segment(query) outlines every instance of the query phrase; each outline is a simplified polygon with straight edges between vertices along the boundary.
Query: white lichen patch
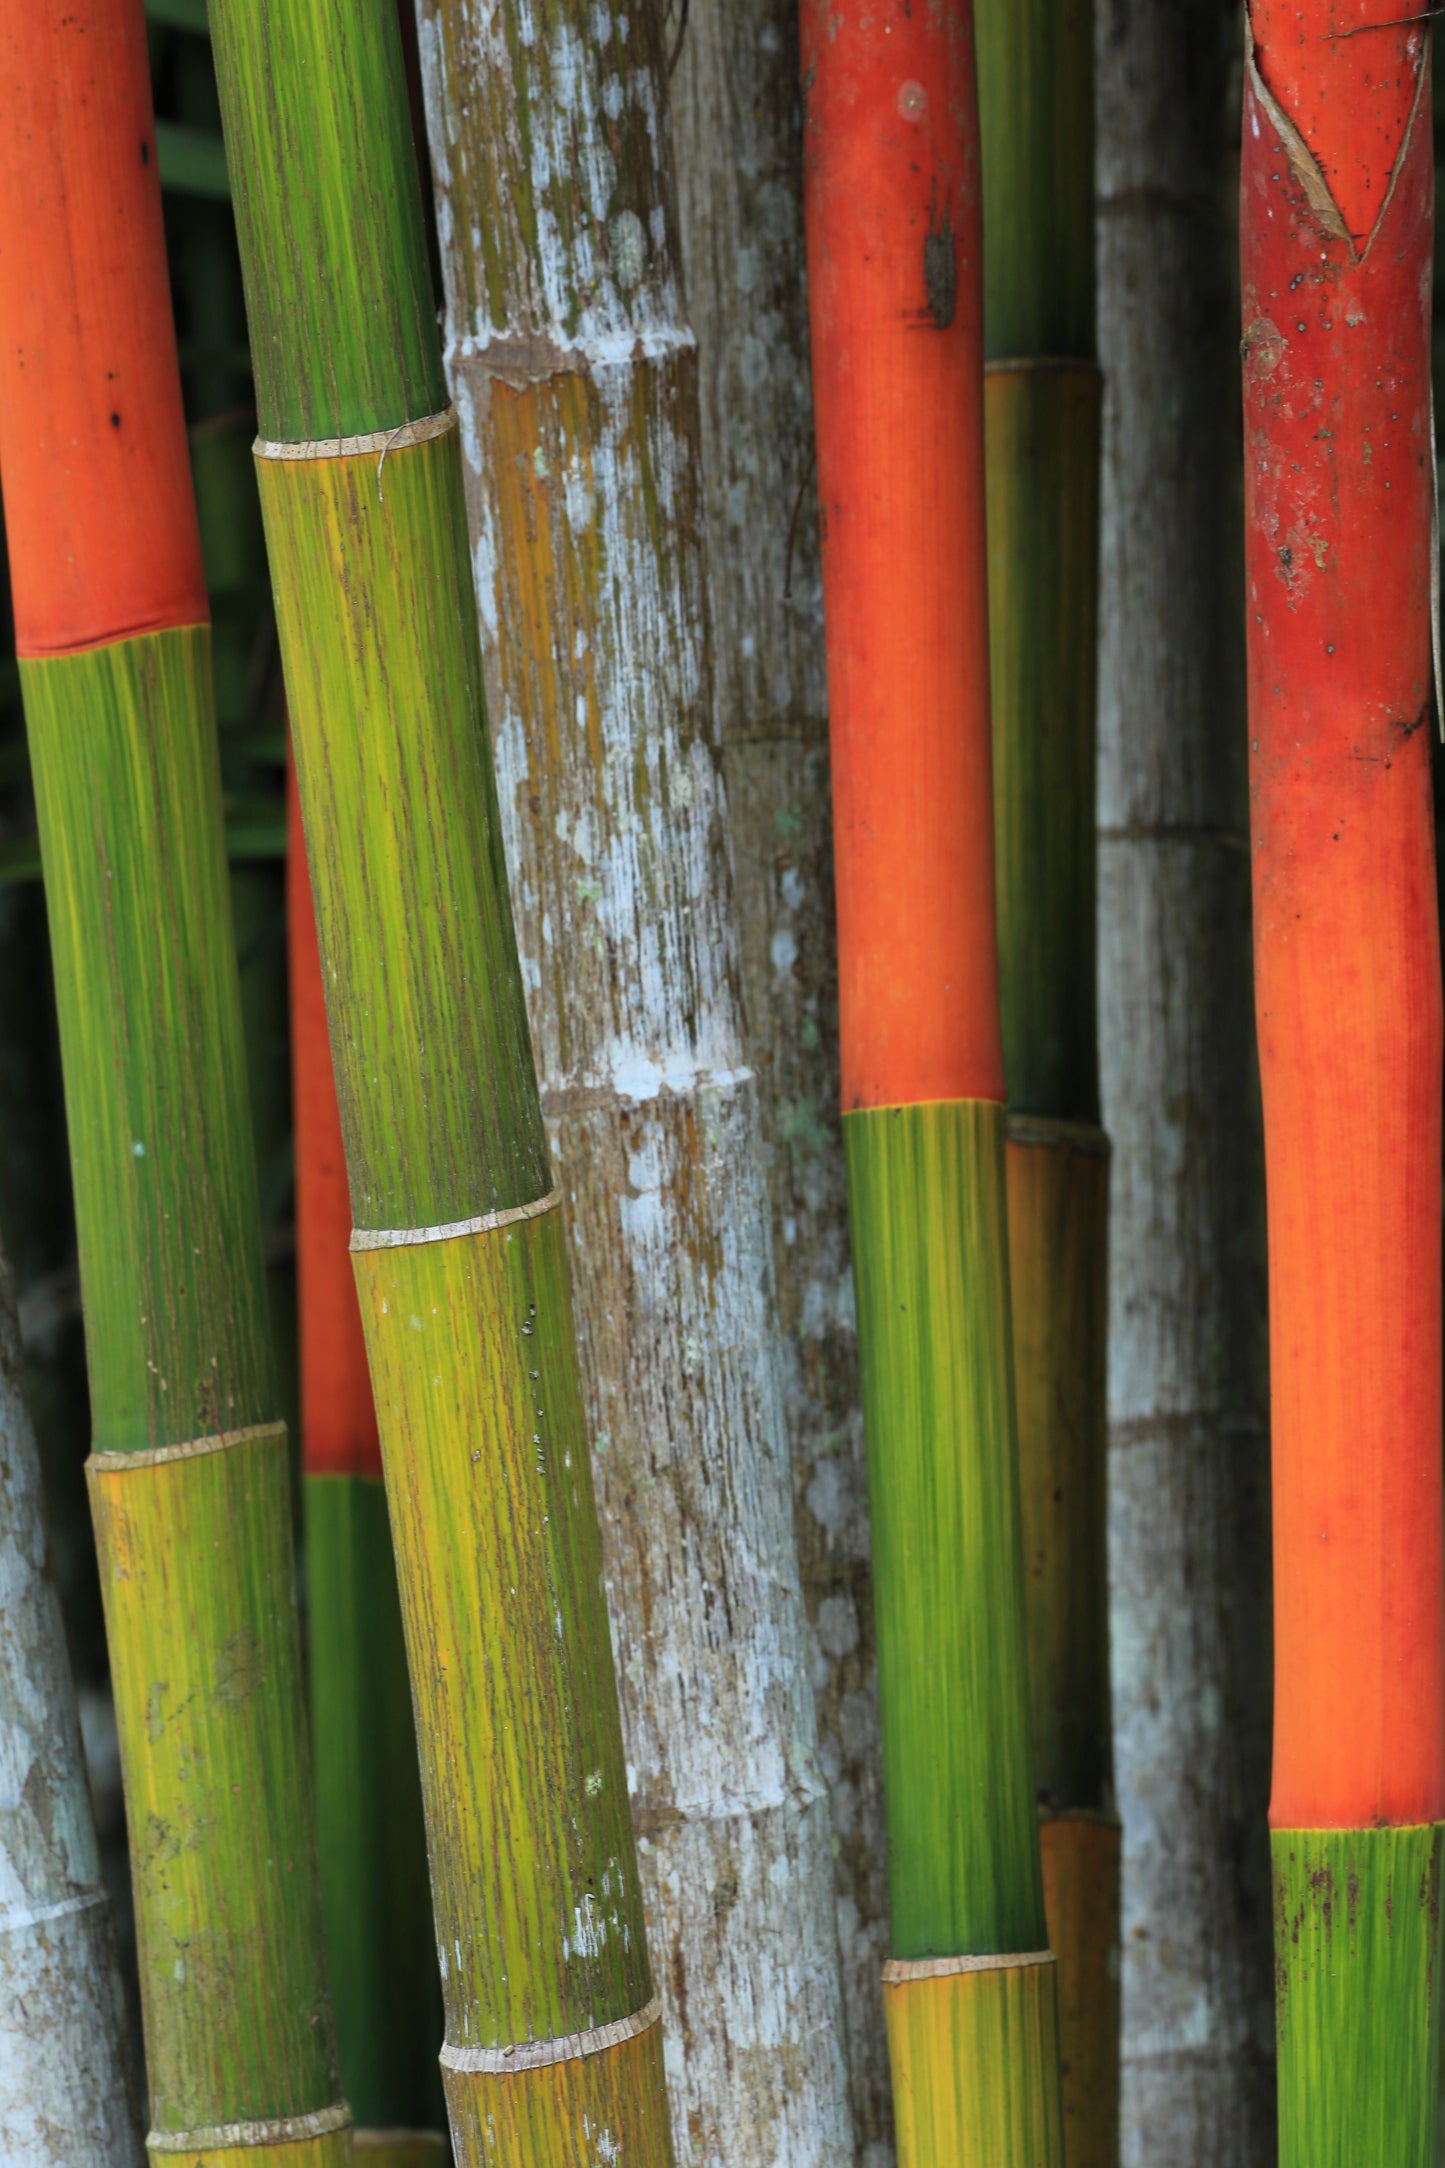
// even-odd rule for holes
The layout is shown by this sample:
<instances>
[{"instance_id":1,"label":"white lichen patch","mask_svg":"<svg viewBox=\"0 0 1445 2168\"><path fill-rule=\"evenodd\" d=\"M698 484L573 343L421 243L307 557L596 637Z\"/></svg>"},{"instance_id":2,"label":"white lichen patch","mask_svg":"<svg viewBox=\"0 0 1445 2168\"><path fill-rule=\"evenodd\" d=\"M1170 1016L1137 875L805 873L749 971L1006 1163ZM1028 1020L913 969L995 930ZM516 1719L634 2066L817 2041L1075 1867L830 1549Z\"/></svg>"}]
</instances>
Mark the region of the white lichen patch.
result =
<instances>
[{"instance_id":1,"label":"white lichen patch","mask_svg":"<svg viewBox=\"0 0 1445 2168\"><path fill-rule=\"evenodd\" d=\"M670 243L663 97L649 23L602 7L586 41L559 35L537 0L459 0L469 82L489 89L469 114L455 94L460 46L428 78L432 131L471 145L468 173L450 156L460 229L486 204L502 274L489 285L455 246L448 264L448 372L474 427L463 435L502 826L553 1164L567 1200L589 1429L608 1446L593 1457L632 1799L651 1832L644 1850L659 1979L688 1978L693 2049L675 2025L664 2036L677 2128L694 2108L735 2128L726 2161L817 2168L849 2158L829 1832L808 1679L756 1081L744 1058L725 796L716 741L696 431L697 365ZM590 1961L625 1924L616 1864L570 1915L564 1957ZM529 150L523 154L502 19L530 22ZM512 205L526 202L537 240L524 250ZM572 1811L587 1825L585 1775Z\"/></svg>"}]
</instances>

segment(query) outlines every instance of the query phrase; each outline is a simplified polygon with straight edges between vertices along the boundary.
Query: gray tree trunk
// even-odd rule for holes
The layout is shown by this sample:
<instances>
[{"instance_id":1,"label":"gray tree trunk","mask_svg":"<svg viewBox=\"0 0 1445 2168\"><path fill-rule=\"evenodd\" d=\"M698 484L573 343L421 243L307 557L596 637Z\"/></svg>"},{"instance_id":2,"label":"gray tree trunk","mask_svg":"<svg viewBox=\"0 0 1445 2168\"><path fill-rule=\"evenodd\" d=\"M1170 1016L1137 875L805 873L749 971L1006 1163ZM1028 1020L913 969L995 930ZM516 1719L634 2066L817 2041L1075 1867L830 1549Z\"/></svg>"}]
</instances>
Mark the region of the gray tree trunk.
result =
<instances>
[{"instance_id":1,"label":"gray tree trunk","mask_svg":"<svg viewBox=\"0 0 1445 2168\"><path fill-rule=\"evenodd\" d=\"M821 1777L796 1553L758 1088L742 1049L736 924L712 695L699 471L696 347L682 315L665 127L666 83L657 12L619 0L562 0L538 14L523 0L419 0L421 46L447 301L447 368L461 424L501 815L533 1039L556 1176L568 1204L576 1304L639 1856L664 2012L668 2077L678 2168L833 2168L851 2155L828 1803Z\"/></svg>"},{"instance_id":2,"label":"gray tree trunk","mask_svg":"<svg viewBox=\"0 0 1445 2168\"><path fill-rule=\"evenodd\" d=\"M0 2159L7 2168L139 2168L143 2155L126 2053L122 1985L115 1955L109 1897L104 1892L58 1596L48 1570L37 1451L24 1391L13 1281L8 1260L0 1253Z\"/></svg>"},{"instance_id":3,"label":"gray tree trunk","mask_svg":"<svg viewBox=\"0 0 1445 2168\"><path fill-rule=\"evenodd\" d=\"M1237 290L1237 213L1240 23L1236 0L1101 0L1097 23L1099 324L1105 382L1099 803L1100 997L1103 1115L1114 1142L1110 1293L1110 1528L1117 1778L1124 1832L1123 2157L1126 2168L1253 2168L1274 2158L1271 1927L1266 1825L1271 1679L1264 1192L1251 991Z\"/></svg>"},{"instance_id":4,"label":"gray tree trunk","mask_svg":"<svg viewBox=\"0 0 1445 2168\"><path fill-rule=\"evenodd\" d=\"M801 205L801 120L797 0L690 0L671 83L670 101L689 312L699 345L705 488L712 582L716 699L740 917L747 1054L759 1077L779 1292L796 1526L824 1771L832 1807L837 1914L858 2157L866 2168L885 2168L894 2155L880 1979L887 1948L887 1897L864 1456L838 1095L836 977L826 695Z\"/></svg>"}]
</instances>

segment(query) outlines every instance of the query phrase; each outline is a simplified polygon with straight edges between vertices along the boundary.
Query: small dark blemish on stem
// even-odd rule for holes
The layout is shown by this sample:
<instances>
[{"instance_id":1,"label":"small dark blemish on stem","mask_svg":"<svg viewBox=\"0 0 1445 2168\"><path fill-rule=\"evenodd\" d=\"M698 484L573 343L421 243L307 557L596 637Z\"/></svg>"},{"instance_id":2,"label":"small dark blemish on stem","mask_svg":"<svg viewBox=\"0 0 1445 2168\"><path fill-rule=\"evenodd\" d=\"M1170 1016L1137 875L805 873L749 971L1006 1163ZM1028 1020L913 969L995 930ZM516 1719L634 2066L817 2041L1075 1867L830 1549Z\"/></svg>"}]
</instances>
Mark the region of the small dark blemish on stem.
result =
<instances>
[{"instance_id":1,"label":"small dark blemish on stem","mask_svg":"<svg viewBox=\"0 0 1445 2168\"><path fill-rule=\"evenodd\" d=\"M936 181L930 206L929 228L924 243L923 259L924 281L928 309L935 327L941 331L949 329L954 319L957 294L957 263L950 215L946 205L940 223L937 218Z\"/></svg>"}]
</instances>

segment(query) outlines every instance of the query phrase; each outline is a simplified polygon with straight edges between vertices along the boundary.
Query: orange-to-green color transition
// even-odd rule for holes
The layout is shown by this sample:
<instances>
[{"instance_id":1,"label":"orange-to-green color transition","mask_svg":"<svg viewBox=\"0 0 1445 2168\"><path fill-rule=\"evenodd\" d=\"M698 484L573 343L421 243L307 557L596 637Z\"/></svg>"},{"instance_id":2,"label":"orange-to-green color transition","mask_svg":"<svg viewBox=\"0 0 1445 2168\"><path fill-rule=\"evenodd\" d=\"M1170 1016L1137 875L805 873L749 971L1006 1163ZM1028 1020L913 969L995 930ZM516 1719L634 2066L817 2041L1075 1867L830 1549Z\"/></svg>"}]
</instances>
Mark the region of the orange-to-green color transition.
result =
<instances>
[{"instance_id":1,"label":"orange-to-green color transition","mask_svg":"<svg viewBox=\"0 0 1445 2168\"><path fill-rule=\"evenodd\" d=\"M64 11L8 3L0 8L0 322L0 466L61 1027L94 1432L89 1470L125 1784L145 2027L152 2158L195 2167L238 2145L258 2168L337 2168L352 2157L350 2114L340 2093L326 1983L294 1585L285 1429L277 1420L212 708L210 637L168 289L141 0L81 0Z\"/></svg>"},{"instance_id":2,"label":"orange-to-green color transition","mask_svg":"<svg viewBox=\"0 0 1445 2168\"><path fill-rule=\"evenodd\" d=\"M1241 203L1251 802L1257 1012L1267 1155L1276 1642L1273 1795L1281 2160L1290 2168L1342 2168L1365 2159L1419 2168L1436 2161L1440 1822L1445 1813L1445 1621L1442 1617L1440 1172L1442 1017L1430 778L1433 488L1429 366L1433 170L1428 29L1417 19L1386 23L1366 0L1253 0L1245 96Z\"/></svg>"},{"instance_id":3,"label":"orange-to-green color transition","mask_svg":"<svg viewBox=\"0 0 1445 2168\"><path fill-rule=\"evenodd\" d=\"M1029 1719L1009 1292L1004 1093L997 975L985 544L978 132L971 9L921 10L896 0L858 15L804 0L805 192L835 816L843 1098L872 1518L891 1920L885 1992L900 2152L905 2168L1054 2168L1062 2162L1055 1965L1047 1947Z\"/></svg>"},{"instance_id":4,"label":"orange-to-green color transition","mask_svg":"<svg viewBox=\"0 0 1445 2168\"><path fill-rule=\"evenodd\" d=\"M544 2168L597 2159L661 2168L671 2163L660 2024L647 1955L579 1384L562 1216L548 1163L506 886L488 741L455 416L447 410L393 0L212 0L210 13L258 378L257 465L275 592L351 1199L353 1253L383 1460L417 1726L445 2024L441 2059L454 2147L462 2168L513 2159Z\"/></svg>"}]
</instances>

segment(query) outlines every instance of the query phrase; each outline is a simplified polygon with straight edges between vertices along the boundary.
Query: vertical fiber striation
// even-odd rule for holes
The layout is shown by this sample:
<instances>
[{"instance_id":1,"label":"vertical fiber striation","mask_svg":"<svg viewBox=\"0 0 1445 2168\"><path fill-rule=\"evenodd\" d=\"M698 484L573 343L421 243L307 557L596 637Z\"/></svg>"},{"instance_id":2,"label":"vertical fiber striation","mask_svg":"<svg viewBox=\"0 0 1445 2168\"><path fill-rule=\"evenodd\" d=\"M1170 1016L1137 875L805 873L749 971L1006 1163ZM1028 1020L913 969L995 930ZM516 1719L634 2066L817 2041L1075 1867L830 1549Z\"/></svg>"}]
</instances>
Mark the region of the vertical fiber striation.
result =
<instances>
[{"instance_id":1,"label":"vertical fiber striation","mask_svg":"<svg viewBox=\"0 0 1445 2168\"><path fill-rule=\"evenodd\" d=\"M1094 349L1092 10L1088 1L977 0L984 230L984 327L991 673L1002 1025L1010 1117L1008 1201L1034 1752L1051 1940L1058 1955L1066 2144L1072 2168L1116 2168L1119 2143L1119 1834L1113 1795L1108 1630L1105 1367L1109 1143L1098 1125L1095 821L1097 607L1101 380Z\"/></svg>"},{"instance_id":2,"label":"vertical fiber striation","mask_svg":"<svg viewBox=\"0 0 1445 2168\"><path fill-rule=\"evenodd\" d=\"M127 1799L145 2021L153 2155L195 2161L217 2146L246 2143L258 2161L336 2163L351 2159L350 2114L339 2097L321 1936L295 1602L284 1426L277 1423L223 839L204 588L169 309L143 15L129 0L95 0L62 16L11 7L0 18L13 102L0 142L0 309L10 330L0 377L0 454L15 569L16 624L55 957L96 1448L89 1465Z\"/></svg>"},{"instance_id":3,"label":"vertical fiber striation","mask_svg":"<svg viewBox=\"0 0 1445 2168\"><path fill-rule=\"evenodd\" d=\"M1237 306L1241 22L1236 0L1112 0L1097 18L1099 341L1105 375L1099 789L1101 1101L1111 1138L1109 1490L1116 1779L1124 1828L1121 2147L1126 2168L1185 2158L1204 2168L1259 2168L1274 2159L1273 2012L1268 1846L1269 1530L1263 1177L1251 998Z\"/></svg>"},{"instance_id":4,"label":"vertical fiber striation","mask_svg":"<svg viewBox=\"0 0 1445 2168\"><path fill-rule=\"evenodd\" d=\"M713 684L738 911L746 1055L758 1078L771 1207L797 1542L823 1771L831 1797L839 1952L855 2142L860 2161L881 2168L891 2154L892 2115L879 1976L887 1939L887 1894L866 1484L844 1158L836 1105L837 993L826 694L802 215L802 113L795 0L690 0L672 68L668 96L689 315L696 337L711 598Z\"/></svg>"},{"instance_id":5,"label":"vertical fiber striation","mask_svg":"<svg viewBox=\"0 0 1445 2168\"><path fill-rule=\"evenodd\" d=\"M349 1243L351 1223L345 1161L326 1021L324 986L294 778L288 789L287 914L296 1173L296 1204L309 1679L316 1774L319 1866L343 2081L373 2168L409 2168L411 2153L438 2155L445 2140L421 2127L443 2118L435 2051L441 2022L414 1730L377 1427Z\"/></svg>"},{"instance_id":6,"label":"vertical fiber striation","mask_svg":"<svg viewBox=\"0 0 1445 2168\"><path fill-rule=\"evenodd\" d=\"M801 23L806 102L805 194L835 810L842 1088L870 1482L892 1951L884 1978L900 2160L1031 2167L1062 2160L1055 1969L1046 1937L1030 1733L1009 1285L1003 1056L998 995L987 630L978 125L971 9L915 13L904 3L850 18L806 0Z\"/></svg>"},{"instance_id":7,"label":"vertical fiber striation","mask_svg":"<svg viewBox=\"0 0 1445 2168\"><path fill-rule=\"evenodd\" d=\"M352 1204L354 1261L386 1481L419 1743L445 2024L442 2061L454 2146L466 2168L498 2155L558 2164L620 2157L660 2168L671 2159L658 2007L650 1975L608 1633L562 1214L551 1178L511 918L486 721L456 419L444 406L396 17L389 0L251 6L217 0L212 18L253 327L262 433L257 449ZM290 250L313 224L331 273L293 303Z\"/></svg>"},{"instance_id":8,"label":"vertical fiber striation","mask_svg":"<svg viewBox=\"0 0 1445 2168\"><path fill-rule=\"evenodd\" d=\"M791 1512L791 1488L756 1079L742 1056L735 921L713 701L700 490L697 351L682 317L665 127L665 58L652 12L563 1L535 31L529 7L426 2L420 31L448 308L448 373L458 407L501 807L543 1106L567 1212L635 1828L667 2025L669 2082L678 2155L700 2168L781 2158L822 2167L850 2154L828 1803L820 1775Z\"/></svg>"},{"instance_id":9,"label":"vertical fiber striation","mask_svg":"<svg viewBox=\"0 0 1445 2168\"><path fill-rule=\"evenodd\" d=\"M1433 2164L1437 2139L1439 1826L1445 1815L1445 1619L1442 1615L1440 1164L1443 1020L1429 761L1434 500L1430 368L1433 177L1428 29L1413 23L1379 27L1366 8L1255 0L1245 86L1241 237L1251 808L1256 994L1268 1176L1276 1678L1272 1794L1281 2159L1291 2166L1379 2158ZM1339 13L1367 35L1337 36Z\"/></svg>"}]
</instances>

